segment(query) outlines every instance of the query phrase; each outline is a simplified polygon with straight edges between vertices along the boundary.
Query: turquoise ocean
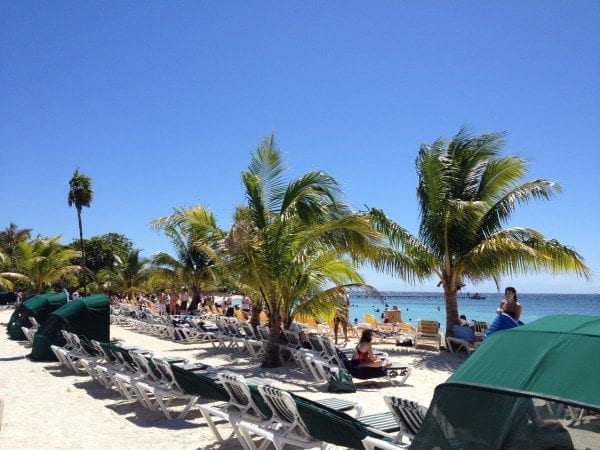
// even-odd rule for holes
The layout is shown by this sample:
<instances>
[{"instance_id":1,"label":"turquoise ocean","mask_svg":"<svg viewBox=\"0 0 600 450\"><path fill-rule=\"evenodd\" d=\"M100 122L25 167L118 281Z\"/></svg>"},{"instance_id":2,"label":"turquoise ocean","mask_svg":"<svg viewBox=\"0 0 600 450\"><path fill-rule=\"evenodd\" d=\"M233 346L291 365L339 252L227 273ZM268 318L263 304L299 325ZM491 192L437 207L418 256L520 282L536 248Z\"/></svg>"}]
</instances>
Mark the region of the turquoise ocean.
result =
<instances>
[{"instance_id":1,"label":"turquoise ocean","mask_svg":"<svg viewBox=\"0 0 600 450\"><path fill-rule=\"evenodd\" d=\"M373 314L378 321L382 321L381 316L385 310L397 306L401 313L402 321L415 325L420 320L434 320L439 322L444 330L446 321L443 293L409 292L381 292L382 298L361 294L350 294L350 320L358 319L358 323L364 321L364 314ZM518 294L518 300L523 309L521 319L525 324L541 317L557 314L600 315L600 294ZM480 293L481 299L459 298L458 303L459 314L465 314L468 320L480 320L488 322L493 321L496 315L496 309L503 298L503 293Z\"/></svg>"}]
</instances>

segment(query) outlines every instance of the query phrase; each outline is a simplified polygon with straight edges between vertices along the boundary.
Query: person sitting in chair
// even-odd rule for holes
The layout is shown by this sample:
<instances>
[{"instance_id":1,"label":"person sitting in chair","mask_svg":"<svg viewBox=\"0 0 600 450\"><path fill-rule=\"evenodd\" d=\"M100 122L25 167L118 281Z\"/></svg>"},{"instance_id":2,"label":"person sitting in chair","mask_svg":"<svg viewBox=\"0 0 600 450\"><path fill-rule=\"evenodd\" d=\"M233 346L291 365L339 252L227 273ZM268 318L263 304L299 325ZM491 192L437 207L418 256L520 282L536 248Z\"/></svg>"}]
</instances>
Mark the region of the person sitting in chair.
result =
<instances>
[{"instance_id":1,"label":"person sitting in chair","mask_svg":"<svg viewBox=\"0 0 600 450\"><path fill-rule=\"evenodd\" d=\"M351 362L353 366L360 367L385 367L389 365L389 362L385 362L373 354L372 343L373 331L370 329L365 329L362 333L360 340L354 351Z\"/></svg>"}]
</instances>

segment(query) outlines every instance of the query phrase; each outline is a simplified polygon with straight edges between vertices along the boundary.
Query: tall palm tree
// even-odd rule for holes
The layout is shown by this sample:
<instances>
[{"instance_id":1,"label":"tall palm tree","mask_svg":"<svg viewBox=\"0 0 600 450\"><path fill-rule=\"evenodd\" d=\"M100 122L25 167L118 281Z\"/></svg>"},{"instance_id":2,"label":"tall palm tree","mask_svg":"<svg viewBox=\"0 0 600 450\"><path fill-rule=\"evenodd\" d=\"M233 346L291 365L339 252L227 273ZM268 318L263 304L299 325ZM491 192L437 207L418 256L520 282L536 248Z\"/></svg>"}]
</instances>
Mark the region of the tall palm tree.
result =
<instances>
[{"instance_id":1,"label":"tall palm tree","mask_svg":"<svg viewBox=\"0 0 600 450\"><path fill-rule=\"evenodd\" d=\"M83 273L84 295L87 295L86 278L86 265L82 226L81 213L83 207L89 207L93 198L94 193L92 189L92 181L90 177L80 173L77 168L69 182L70 189L68 193L68 204L71 208L74 204L77 212L80 239Z\"/></svg>"},{"instance_id":2,"label":"tall palm tree","mask_svg":"<svg viewBox=\"0 0 600 450\"><path fill-rule=\"evenodd\" d=\"M81 256L80 252L60 245L60 235L46 239L42 238L38 238L32 241L23 241L18 244L15 252L18 270L28 277L31 282L33 290L37 293L42 292L51 284L59 280L64 276L81 271L81 266L72 264L72 260Z\"/></svg>"},{"instance_id":3,"label":"tall palm tree","mask_svg":"<svg viewBox=\"0 0 600 450\"><path fill-rule=\"evenodd\" d=\"M270 332L263 367L280 367L279 347L281 327L288 325L295 313L332 314L339 306L344 285L362 285L363 280L355 269L355 264L377 254L380 235L373 227L366 215L354 213L342 200L338 184L332 177L322 172L309 172L286 184L283 178L284 167L279 150L272 135L262 140L254 154L248 169L241 175L246 192L247 204L237 208L234 225L226 241L230 253L229 268L241 290L269 312Z\"/></svg>"},{"instance_id":4,"label":"tall palm tree","mask_svg":"<svg viewBox=\"0 0 600 450\"><path fill-rule=\"evenodd\" d=\"M172 284L188 287L192 293L192 300L199 302L202 291L214 288L218 284L221 274L221 242L224 236L223 232L217 225L215 216L203 205L190 208L176 208L172 215L155 219L149 224L155 229L162 230L170 240L175 252L175 256L162 252L157 253L151 260L155 266L154 275L159 277Z\"/></svg>"},{"instance_id":5,"label":"tall palm tree","mask_svg":"<svg viewBox=\"0 0 600 450\"><path fill-rule=\"evenodd\" d=\"M420 206L420 221L419 236L415 237L385 216L383 212L375 209L370 212L380 229L390 237L392 244L402 249L408 257L420 262L422 268L438 278L444 292L446 307L446 326L447 334L459 322L457 294L466 282L480 282L491 278L499 288L501 276L546 270L552 273L574 273L589 279L591 273L583 259L574 249L554 240L548 240L538 231L523 227L505 227L516 207L531 200L548 200L562 189L556 182L543 179L520 182L526 172L526 160L513 156L500 156L499 152L504 143L504 133L492 133L474 137L463 127L451 140L436 140L432 145L422 145L415 163L419 179L417 195Z\"/></svg>"}]
</instances>

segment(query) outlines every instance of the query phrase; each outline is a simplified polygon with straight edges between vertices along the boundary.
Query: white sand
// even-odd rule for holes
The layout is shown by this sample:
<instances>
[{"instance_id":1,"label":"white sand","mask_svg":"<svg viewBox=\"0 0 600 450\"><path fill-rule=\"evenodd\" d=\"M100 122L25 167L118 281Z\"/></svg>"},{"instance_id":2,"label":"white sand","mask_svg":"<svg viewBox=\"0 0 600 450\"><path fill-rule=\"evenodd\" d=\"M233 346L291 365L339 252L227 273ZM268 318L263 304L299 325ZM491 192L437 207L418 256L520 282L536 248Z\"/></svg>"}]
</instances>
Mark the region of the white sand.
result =
<instances>
[{"instance_id":1,"label":"white sand","mask_svg":"<svg viewBox=\"0 0 600 450\"><path fill-rule=\"evenodd\" d=\"M168 421L159 413L154 413L123 399L117 394L106 389L88 377L61 370L58 363L31 362L26 357L31 351L23 343L9 340L3 328L0 332L0 397L5 403L0 436L0 449L31 448L91 449L111 447L130 449L150 448L154 449L171 448L183 449L214 448L241 449L236 439L230 439L220 447L195 407L184 421ZM246 354L216 349L209 344L185 344L163 340L133 332L123 327L111 326L111 338L124 339L127 344L150 350L159 356L174 355L239 372L245 376L262 376L271 378L277 386L285 388L312 399L318 399L338 395L342 398L362 403L366 414L386 411L382 395L396 395L429 406L435 387L446 380L465 358L443 352L379 345L375 347L389 353L396 361L416 367L405 386L395 387L383 381L376 383L366 381L357 383L358 391L353 394L328 394L325 383L319 384L295 368L294 363L288 363L282 368L266 370L260 368L257 362L250 362ZM5 327L12 310L0 311L0 326ZM219 427L224 437L229 435L227 426L223 425Z\"/></svg>"}]
</instances>

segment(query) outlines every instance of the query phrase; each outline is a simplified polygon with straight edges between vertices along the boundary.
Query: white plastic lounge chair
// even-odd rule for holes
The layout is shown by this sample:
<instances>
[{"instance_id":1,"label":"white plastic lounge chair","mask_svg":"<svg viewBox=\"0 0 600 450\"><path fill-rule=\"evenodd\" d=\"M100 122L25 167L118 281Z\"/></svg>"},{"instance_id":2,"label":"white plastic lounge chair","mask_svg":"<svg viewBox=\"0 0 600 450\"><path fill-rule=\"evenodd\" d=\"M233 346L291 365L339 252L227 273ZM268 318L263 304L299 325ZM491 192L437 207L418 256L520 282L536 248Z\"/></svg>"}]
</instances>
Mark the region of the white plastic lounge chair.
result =
<instances>
[{"instance_id":1,"label":"white plastic lounge chair","mask_svg":"<svg viewBox=\"0 0 600 450\"><path fill-rule=\"evenodd\" d=\"M427 408L415 402L397 397L391 396L384 396L384 400L400 425L400 430L401 436L408 438L410 440L414 439L415 436L423 422L424 419L427 412Z\"/></svg>"}]
</instances>

